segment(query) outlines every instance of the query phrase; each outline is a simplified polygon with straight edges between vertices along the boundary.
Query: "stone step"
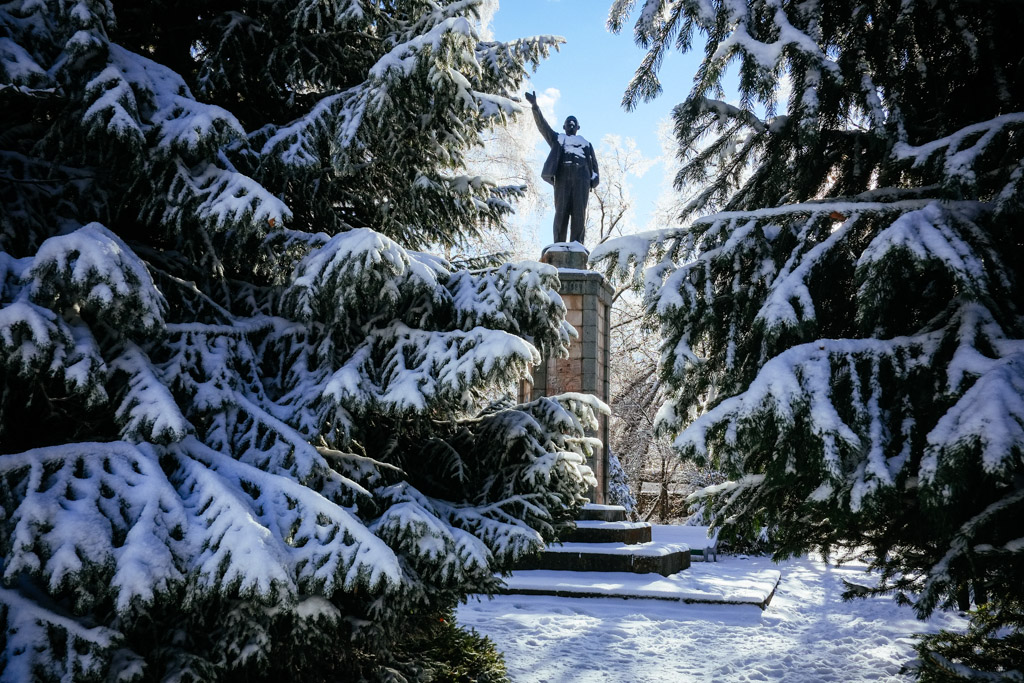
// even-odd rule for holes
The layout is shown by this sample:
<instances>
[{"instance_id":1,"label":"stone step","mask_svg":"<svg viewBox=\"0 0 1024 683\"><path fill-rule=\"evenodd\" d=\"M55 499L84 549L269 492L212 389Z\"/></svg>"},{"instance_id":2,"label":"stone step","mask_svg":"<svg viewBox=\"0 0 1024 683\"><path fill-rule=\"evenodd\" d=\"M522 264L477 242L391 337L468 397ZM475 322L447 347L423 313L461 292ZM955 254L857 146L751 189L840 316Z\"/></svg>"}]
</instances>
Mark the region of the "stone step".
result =
<instances>
[{"instance_id":1,"label":"stone step","mask_svg":"<svg viewBox=\"0 0 1024 683\"><path fill-rule=\"evenodd\" d=\"M650 542L637 544L607 543L567 543L550 545L539 555L521 560L515 570L558 570L584 572L610 572L655 573L667 577L690 567L690 552L688 546L663 543Z\"/></svg>"},{"instance_id":2,"label":"stone step","mask_svg":"<svg viewBox=\"0 0 1024 683\"><path fill-rule=\"evenodd\" d=\"M621 521L625 521L626 517L626 512L624 507L616 505L605 505L592 503L588 503L583 506L578 517L579 520L587 520L613 522Z\"/></svg>"},{"instance_id":3,"label":"stone step","mask_svg":"<svg viewBox=\"0 0 1024 683\"><path fill-rule=\"evenodd\" d=\"M779 585L781 574L778 570L751 566L747 563L737 562L730 566L706 565L668 576L655 574L615 573L596 574L587 572L550 571L541 570L516 571L504 578L506 585L501 591L506 594L539 595L580 598L613 598L669 600L692 604L753 605L763 610L769 605Z\"/></svg>"},{"instance_id":4,"label":"stone step","mask_svg":"<svg viewBox=\"0 0 1024 683\"><path fill-rule=\"evenodd\" d=\"M652 535L655 540L668 543L685 544L691 548L691 561L717 561L717 532L712 532L708 527L703 526L654 525L652 529Z\"/></svg>"},{"instance_id":5,"label":"stone step","mask_svg":"<svg viewBox=\"0 0 1024 683\"><path fill-rule=\"evenodd\" d=\"M617 521L611 522L599 520L578 520L576 524L576 528L564 534L560 540L567 543L602 543L635 544L646 543L652 541L652 527L649 523Z\"/></svg>"}]
</instances>

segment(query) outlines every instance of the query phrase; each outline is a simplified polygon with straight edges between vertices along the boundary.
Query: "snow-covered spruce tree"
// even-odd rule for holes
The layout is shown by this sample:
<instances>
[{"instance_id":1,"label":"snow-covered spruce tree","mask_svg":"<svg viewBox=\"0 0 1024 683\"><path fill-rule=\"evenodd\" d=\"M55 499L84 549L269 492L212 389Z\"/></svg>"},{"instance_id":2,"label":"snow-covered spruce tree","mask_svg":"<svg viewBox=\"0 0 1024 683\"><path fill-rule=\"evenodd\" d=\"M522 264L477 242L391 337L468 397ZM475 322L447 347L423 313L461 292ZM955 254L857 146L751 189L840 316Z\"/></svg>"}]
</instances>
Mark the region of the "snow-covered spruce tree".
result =
<instances>
[{"instance_id":1,"label":"snow-covered spruce tree","mask_svg":"<svg viewBox=\"0 0 1024 683\"><path fill-rule=\"evenodd\" d=\"M611 503L625 508L627 515L632 516L636 510L637 500L630 487L627 475L617 455L613 451L609 458L608 496Z\"/></svg>"},{"instance_id":2,"label":"snow-covered spruce tree","mask_svg":"<svg viewBox=\"0 0 1024 683\"><path fill-rule=\"evenodd\" d=\"M514 406L482 403L498 389L516 381L539 351L564 352L570 333L549 267L521 262L475 272L459 271L417 249L471 239L482 226L499 224L515 191L460 174L461 158L488 125L517 110L508 96L552 42L482 43L474 30L475 1L110 2L103 0L0 1L0 680L352 680L420 675L403 644L468 592L495 589L494 571L537 547L571 516L592 477L584 464L595 404L578 395Z\"/></svg>"},{"instance_id":3,"label":"snow-covered spruce tree","mask_svg":"<svg viewBox=\"0 0 1024 683\"><path fill-rule=\"evenodd\" d=\"M676 185L700 188L681 219L697 216L687 227L607 244L593 254L644 285L650 311L660 318L665 339L661 372L672 393L658 420L683 455L724 469L732 480L707 492L717 522L740 533L765 525L774 530L779 555L841 547L863 547L883 574L880 588L911 598L922 616L970 589L974 602L1018 602L1024 588L1024 408L1024 71L1019 45L1024 19L1021 3L965 0L690 1L646 0L640 10L634 38L649 51L624 97L627 107L659 93L657 73L666 50L689 50L699 36L707 42L691 95L673 111L682 165ZM609 27L619 31L632 15L633 0L618 0L611 8ZM739 104L723 103L723 74L738 73Z\"/></svg>"}]
</instances>

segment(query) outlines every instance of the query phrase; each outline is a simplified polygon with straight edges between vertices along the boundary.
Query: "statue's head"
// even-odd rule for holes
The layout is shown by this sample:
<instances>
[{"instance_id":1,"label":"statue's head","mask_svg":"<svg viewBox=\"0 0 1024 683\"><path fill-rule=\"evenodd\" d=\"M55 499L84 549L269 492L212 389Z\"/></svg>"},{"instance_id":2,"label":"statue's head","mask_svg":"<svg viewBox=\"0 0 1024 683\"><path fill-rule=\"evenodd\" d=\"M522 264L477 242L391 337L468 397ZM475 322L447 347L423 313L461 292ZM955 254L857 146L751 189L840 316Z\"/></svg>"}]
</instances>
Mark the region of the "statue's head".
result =
<instances>
[{"instance_id":1,"label":"statue's head","mask_svg":"<svg viewBox=\"0 0 1024 683\"><path fill-rule=\"evenodd\" d=\"M575 135L580 128L578 121L575 116L568 116L565 120L563 127L564 131L569 135Z\"/></svg>"}]
</instances>

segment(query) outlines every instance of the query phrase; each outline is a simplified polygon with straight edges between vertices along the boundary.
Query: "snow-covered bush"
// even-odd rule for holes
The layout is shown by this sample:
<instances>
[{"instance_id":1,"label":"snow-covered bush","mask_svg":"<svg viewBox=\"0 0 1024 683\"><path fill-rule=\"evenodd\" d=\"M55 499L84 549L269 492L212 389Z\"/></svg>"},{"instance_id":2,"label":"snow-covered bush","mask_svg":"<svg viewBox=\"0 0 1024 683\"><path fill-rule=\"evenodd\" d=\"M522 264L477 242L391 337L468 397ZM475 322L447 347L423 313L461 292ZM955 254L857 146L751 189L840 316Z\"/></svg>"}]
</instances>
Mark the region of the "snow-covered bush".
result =
<instances>
[{"instance_id":1,"label":"snow-covered bush","mask_svg":"<svg viewBox=\"0 0 1024 683\"><path fill-rule=\"evenodd\" d=\"M0 680L400 680L418 668L401 644L468 592L495 589L494 572L535 549L569 520L593 479L584 462L594 444L584 436L598 405L576 395L515 406L483 403L501 387L514 386L540 352L564 353L569 334L553 268L525 261L468 273L420 250L433 243L457 245L502 220L518 190L460 174L462 156L486 127L518 109L508 96L553 40L487 43L476 37L473 0L156 2L0 1L0 533Z\"/></svg>"},{"instance_id":2,"label":"snow-covered bush","mask_svg":"<svg viewBox=\"0 0 1024 683\"><path fill-rule=\"evenodd\" d=\"M966 634L946 631L918 636L918 641L914 646L920 656L905 667L924 683L957 683L963 681L1003 681L1010 683L1024 679L1024 608L1019 601L1009 600L983 605L974 612Z\"/></svg>"},{"instance_id":3,"label":"snow-covered bush","mask_svg":"<svg viewBox=\"0 0 1024 683\"><path fill-rule=\"evenodd\" d=\"M627 514L632 515L636 509L637 501L629 485L626 473L616 454L612 451L609 455L608 490L608 497L611 504L619 505L625 508Z\"/></svg>"},{"instance_id":4,"label":"snow-covered bush","mask_svg":"<svg viewBox=\"0 0 1024 683\"><path fill-rule=\"evenodd\" d=\"M694 195L681 219L698 216L687 226L604 244L591 255L643 286L649 311L660 318L665 341L660 370L670 395L657 420L683 455L722 470L730 481L705 490L708 507L726 539L730 529L770 527L780 555L840 546L865 548L883 574L880 588L913 600L922 616L970 588L976 603L1021 598L1024 582L1024 259L1020 229L1024 219L1024 79L1019 44L1024 18L1016 4L945 0L890 2L804 2L711 0L697 3L645 0L636 23L635 39L650 52L626 92L629 103L658 94L657 70L671 45L688 50L699 31L708 41L691 95L673 111L681 165L676 184ZM739 105L722 102L722 76L732 68L739 74ZM610 26L621 29L636 3L619 0L611 7Z\"/></svg>"}]
</instances>

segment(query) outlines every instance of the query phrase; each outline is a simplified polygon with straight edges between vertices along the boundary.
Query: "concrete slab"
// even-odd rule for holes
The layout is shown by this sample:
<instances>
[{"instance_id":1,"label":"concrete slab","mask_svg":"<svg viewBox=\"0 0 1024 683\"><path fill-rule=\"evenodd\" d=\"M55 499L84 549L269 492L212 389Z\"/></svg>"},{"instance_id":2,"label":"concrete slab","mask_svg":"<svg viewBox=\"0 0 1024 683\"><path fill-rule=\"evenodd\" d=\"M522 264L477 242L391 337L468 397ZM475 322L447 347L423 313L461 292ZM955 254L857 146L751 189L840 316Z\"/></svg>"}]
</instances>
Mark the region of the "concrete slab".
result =
<instances>
[{"instance_id":1,"label":"concrete slab","mask_svg":"<svg viewBox=\"0 0 1024 683\"><path fill-rule=\"evenodd\" d=\"M645 557L651 557L667 555L674 552L689 551L689 546L682 544L676 544L653 542L634 544L611 542L568 542L566 543L554 543L547 546L544 551L548 553L564 553L575 554L582 553L600 555L633 555Z\"/></svg>"},{"instance_id":2,"label":"concrete slab","mask_svg":"<svg viewBox=\"0 0 1024 683\"><path fill-rule=\"evenodd\" d=\"M582 572L539 570L516 571L506 578L505 594L552 595L564 597L615 597L631 599L654 599L692 603L734 605L755 605L762 609L767 609L781 578L781 571L755 568L742 561L731 557L729 562L723 562L712 565L692 566L687 570L668 576L619 572Z\"/></svg>"},{"instance_id":3,"label":"concrete slab","mask_svg":"<svg viewBox=\"0 0 1024 683\"><path fill-rule=\"evenodd\" d=\"M598 542L634 544L652 542L651 524L642 522L629 522L623 521L611 522L599 520L577 520L576 528L565 533L562 537L563 542L572 543L591 543Z\"/></svg>"},{"instance_id":4,"label":"concrete slab","mask_svg":"<svg viewBox=\"0 0 1024 683\"><path fill-rule=\"evenodd\" d=\"M691 551L691 559L706 561L712 560L717 561L718 532L711 532L708 526L658 525L652 525L652 539L661 542L678 544L682 543L688 545Z\"/></svg>"},{"instance_id":5,"label":"concrete slab","mask_svg":"<svg viewBox=\"0 0 1024 683\"><path fill-rule=\"evenodd\" d=\"M620 521L624 521L626 516L626 512L624 507L617 505L607 505L592 503L587 503L582 508L578 517L579 520Z\"/></svg>"},{"instance_id":6,"label":"concrete slab","mask_svg":"<svg viewBox=\"0 0 1024 683\"><path fill-rule=\"evenodd\" d=\"M609 572L657 573L664 576L672 575L689 567L691 562L689 548L685 545L651 542L638 544L614 543L570 543L550 545L538 555L522 559L518 565L519 570L550 570L604 573Z\"/></svg>"}]
</instances>

